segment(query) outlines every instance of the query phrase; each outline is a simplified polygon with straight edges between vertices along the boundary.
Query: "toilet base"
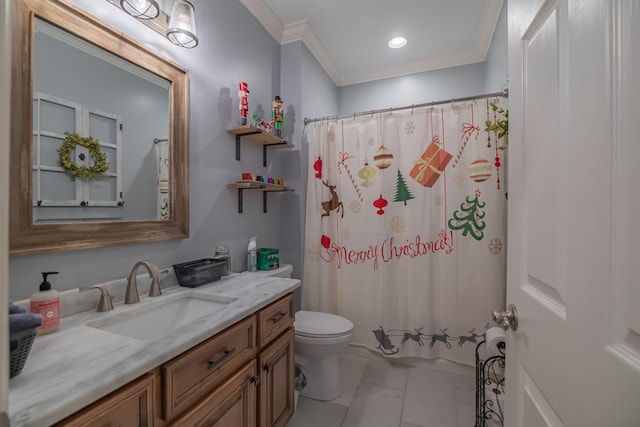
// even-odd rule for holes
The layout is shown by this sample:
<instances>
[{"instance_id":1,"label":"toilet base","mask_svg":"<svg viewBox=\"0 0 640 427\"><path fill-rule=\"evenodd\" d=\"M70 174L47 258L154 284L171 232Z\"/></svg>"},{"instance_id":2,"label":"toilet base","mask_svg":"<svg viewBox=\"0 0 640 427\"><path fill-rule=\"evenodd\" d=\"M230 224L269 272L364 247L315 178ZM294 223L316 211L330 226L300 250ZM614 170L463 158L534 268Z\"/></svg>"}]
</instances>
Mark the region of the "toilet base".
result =
<instances>
[{"instance_id":1,"label":"toilet base","mask_svg":"<svg viewBox=\"0 0 640 427\"><path fill-rule=\"evenodd\" d=\"M300 391L300 395L309 398L322 401L327 401L336 399L342 395L342 385L340 377L337 354L335 354L319 358L310 358L296 354L296 362L300 364L307 380L307 385Z\"/></svg>"}]
</instances>

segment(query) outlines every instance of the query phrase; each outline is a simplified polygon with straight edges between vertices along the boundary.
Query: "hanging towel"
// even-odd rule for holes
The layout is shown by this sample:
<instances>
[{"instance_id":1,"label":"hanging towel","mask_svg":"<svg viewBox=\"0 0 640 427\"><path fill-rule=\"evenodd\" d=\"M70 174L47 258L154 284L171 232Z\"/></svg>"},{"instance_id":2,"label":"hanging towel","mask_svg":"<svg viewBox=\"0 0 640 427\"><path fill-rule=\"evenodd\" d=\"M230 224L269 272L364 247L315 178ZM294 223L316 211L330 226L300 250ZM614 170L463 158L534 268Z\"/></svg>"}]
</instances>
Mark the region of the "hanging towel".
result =
<instances>
[{"instance_id":1,"label":"hanging towel","mask_svg":"<svg viewBox=\"0 0 640 427\"><path fill-rule=\"evenodd\" d=\"M162 220L166 220L170 219L170 202L170 170L169 172L170 164L170 150L169 141L160 141L155 144L157 164L157 219Z\"/></svg>"}]
</instances>

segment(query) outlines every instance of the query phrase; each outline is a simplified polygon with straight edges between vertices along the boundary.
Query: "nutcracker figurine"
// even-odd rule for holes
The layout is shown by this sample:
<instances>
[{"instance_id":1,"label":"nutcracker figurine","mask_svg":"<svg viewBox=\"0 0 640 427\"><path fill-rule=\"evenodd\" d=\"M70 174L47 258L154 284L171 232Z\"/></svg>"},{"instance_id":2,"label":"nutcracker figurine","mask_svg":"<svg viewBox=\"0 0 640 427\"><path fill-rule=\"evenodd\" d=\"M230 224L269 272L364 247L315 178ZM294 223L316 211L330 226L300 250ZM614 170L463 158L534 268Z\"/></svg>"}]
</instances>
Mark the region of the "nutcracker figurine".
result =
<instances>
[{"instance_id":1,"label":"nutcracker figurine","mask_svg":"<svg viewBox=\"0 0 640 427\"><path fill-rule=\"evenodd\" d=\"M239 85L238 98L239 96L239 108L242 119L241 124L246 126L247 122L248 102L248 95L250 92L248 89L248 84L245 82L241 82Z\"/></svg>"},{"instance_id":2,"label":"nutcracker figurine","mask_svg":"<svg viewBox=\"0 0 640 427\"><path fill-rule=\"evenodd\" d=\"M272 115L272 120L274 125L276 137L281 138L281 132L284 115L282 108L283 103L280 96L276 96L273 102Z\"/></svg>"}]
</instances>

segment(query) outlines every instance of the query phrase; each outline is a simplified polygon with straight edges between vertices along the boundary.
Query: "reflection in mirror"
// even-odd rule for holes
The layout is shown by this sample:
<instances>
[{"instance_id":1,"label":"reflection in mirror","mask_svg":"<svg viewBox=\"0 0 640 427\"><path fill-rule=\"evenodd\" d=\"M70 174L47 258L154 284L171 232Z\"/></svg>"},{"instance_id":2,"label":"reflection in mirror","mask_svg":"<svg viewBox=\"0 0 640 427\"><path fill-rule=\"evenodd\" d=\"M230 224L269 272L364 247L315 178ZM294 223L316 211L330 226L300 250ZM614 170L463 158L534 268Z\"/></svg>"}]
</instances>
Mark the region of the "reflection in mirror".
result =
<instances>
[{"instance_id":1,"label":"reflection in mirror","mask_svg":"<svg viewBox=\"0 0 640 427\"><path fill-rule=\"evenodd\" d=\"M10 253L14 255L101 247L111 245L183 238L188 236L188 73L183 69L65 1L57 0L15 0L12 10L12 79L11 180Z\"/></svg>"},{"instance_id":2,"label":"reflection in mirror","mask_svg":"<svg viewBox=\"0 0 640 427\"><path fill-rule=\"evenodd\" d=\"M168 81L40 19L36 19L34 30L33 77L34 106L33 115L33 219L34 223L97 220L143 220L166 219L170 216L168 209L162 210L168 199L168 177L160 179L158 172L169 159L158 155L167 144L156 145L153 140L166 139L169 131L169 85ZM71 176L60 166L59 151L66 134L74 134L84 137L90 136L99 142L101 152L106 155L109 169L88 179ZM69 158L76 164L91 167L93 163L87 148L76 144ZM162 193L157 190L160 183L164 186Z\"/></svg>"}]
</instances>

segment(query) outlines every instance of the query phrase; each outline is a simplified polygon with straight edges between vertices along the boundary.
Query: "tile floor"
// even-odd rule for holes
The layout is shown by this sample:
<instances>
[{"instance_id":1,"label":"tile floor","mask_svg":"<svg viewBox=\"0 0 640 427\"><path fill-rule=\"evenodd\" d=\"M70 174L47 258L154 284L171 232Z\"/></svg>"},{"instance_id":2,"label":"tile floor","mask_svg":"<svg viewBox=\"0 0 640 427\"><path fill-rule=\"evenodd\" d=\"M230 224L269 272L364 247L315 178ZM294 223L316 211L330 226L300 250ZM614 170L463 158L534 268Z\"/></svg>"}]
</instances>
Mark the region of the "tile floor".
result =
<instances>
[{"instance_id":1,"label":"tile floor","mask_svg":"<svg viewBox=\"0 0 640 427\"><path fill-rule=\"evenodd\" d=\"M300 397L296 412L286 427L473 427L475 412L475 373L472 367L460 366L444 361L428 361L420 359L386 359L371 351L360 347L351 346L338 356L343 382L343 395L336 400L325 402Z\"/></svg>"}]
</instances>

